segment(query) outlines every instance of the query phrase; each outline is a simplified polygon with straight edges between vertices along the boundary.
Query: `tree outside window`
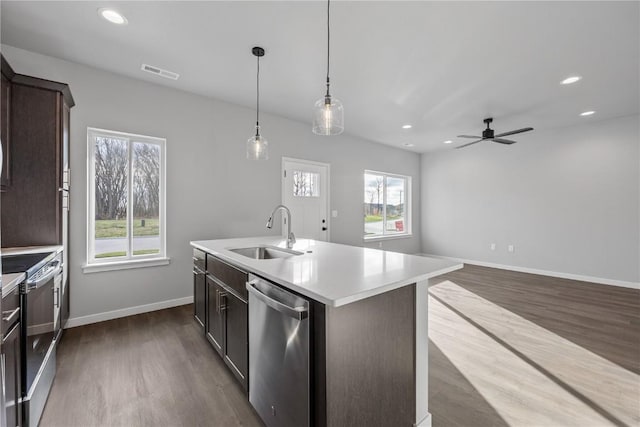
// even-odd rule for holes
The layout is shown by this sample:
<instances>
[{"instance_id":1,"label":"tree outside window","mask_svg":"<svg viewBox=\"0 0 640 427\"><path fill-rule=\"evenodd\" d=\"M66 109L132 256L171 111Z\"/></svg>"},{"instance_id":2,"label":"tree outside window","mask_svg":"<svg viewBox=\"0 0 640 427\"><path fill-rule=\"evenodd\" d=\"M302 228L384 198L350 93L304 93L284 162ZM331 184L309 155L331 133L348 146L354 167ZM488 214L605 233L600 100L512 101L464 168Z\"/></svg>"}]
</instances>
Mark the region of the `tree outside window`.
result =
<instances>
[{"instance_id":1,"label":"tree outside window","mask_svg":"<svg viewBox=\"0 0 640 427\"><path fill-rule=\"evenodd\" d=\"M91 190L89 210L92 212L88 246L89 262L164 256L164 225L163 162L165 139L155 138L89 128L88 137L91 163L90 168L90 186Z\"/></svg>"}]
</instances>

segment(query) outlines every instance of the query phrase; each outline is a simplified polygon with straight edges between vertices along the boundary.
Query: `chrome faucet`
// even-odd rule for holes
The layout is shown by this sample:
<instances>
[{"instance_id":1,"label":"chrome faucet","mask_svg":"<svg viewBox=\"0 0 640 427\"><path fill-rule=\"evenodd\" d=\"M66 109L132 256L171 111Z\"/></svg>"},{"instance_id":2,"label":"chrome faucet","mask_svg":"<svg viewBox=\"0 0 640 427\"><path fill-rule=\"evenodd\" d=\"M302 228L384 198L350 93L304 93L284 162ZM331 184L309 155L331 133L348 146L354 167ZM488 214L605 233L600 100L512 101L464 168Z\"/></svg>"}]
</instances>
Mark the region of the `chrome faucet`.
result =
<instances>
[{"instance_id":1,"label":"chrome faucet","mask_svg":"<svg viewBox=\"0 0 640 427\"><path fill-rule=\"evenodd\" d=\"M269 229L271 229L273 225L273 217L276 212L281 209L285 211L287 215L287 249L291 249L296 242L295 234L291 230L291 214L290 209L283 205L279 205L275 207L268 220L266 226Z\"/></svg>"}]
</instances>

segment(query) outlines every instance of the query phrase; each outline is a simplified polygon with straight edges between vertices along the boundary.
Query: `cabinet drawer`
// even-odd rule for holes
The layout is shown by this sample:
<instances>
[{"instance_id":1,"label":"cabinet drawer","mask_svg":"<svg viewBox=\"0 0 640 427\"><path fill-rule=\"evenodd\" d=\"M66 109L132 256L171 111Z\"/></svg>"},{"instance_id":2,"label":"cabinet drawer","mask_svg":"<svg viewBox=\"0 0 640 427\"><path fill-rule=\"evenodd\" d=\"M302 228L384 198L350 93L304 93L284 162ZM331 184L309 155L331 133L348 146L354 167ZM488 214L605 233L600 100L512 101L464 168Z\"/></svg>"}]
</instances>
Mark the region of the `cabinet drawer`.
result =
<instances>
[{"instance_id":1,"label":"cabinet drawer","mask_svg":"<svg viewBox=\"0 0 640 427\"><path fill-rule=\"evenodd\" d=\"M2 306L2 329L5 333L9 331L11 325L15 323L19 318L20 307L20 302L19 285L11 292L5 295L3 294L1 308Z\"/></svg>"},{"instance_id":2,"label":"cabinet drawer","mask_svg":"<svg viewBox=\"0 0 640 427\"><path fill-rule=\"evenodd\" d=\"M193 257L194 265L204 272L205 269L205 252L202 251L197 249L193 249Z\"/></svg>"},{"instance_id":3,"label":"cabinet drawer","mask_svg":"<svg viewBox=\"0 0 640 427\"><path fill-rule=\"evenodd\" d=\"M248 293L246 289L246 283L248 280L248 274L245 272L219 259L208 254L207 257L207 273L210 274L238 293L245 301L248 299Z\"/></svg>"}]
</instances>

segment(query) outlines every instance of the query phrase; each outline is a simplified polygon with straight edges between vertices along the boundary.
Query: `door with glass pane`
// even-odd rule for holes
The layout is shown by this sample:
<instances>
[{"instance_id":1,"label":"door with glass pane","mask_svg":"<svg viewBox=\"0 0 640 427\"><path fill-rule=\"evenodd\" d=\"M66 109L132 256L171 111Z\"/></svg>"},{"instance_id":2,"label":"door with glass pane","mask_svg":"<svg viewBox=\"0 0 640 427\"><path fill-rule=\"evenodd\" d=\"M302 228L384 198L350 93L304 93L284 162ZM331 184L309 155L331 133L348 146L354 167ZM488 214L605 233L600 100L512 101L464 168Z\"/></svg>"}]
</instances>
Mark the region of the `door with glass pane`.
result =
<instances>
[{"instance_id":1,"label":"door with glass pane","mask_svg":"<svg viewBox=\"0 0 640 427\"><path fill-rule=\"evenodd\" d=\"M325 241L329 240L329 164L297 159L283 158L282 167L282 203L290 209L292 214L292 230L297 238L307 238ZM286 215L283 215L283 236L286 232Z\"/></svg>"}]
</instances>

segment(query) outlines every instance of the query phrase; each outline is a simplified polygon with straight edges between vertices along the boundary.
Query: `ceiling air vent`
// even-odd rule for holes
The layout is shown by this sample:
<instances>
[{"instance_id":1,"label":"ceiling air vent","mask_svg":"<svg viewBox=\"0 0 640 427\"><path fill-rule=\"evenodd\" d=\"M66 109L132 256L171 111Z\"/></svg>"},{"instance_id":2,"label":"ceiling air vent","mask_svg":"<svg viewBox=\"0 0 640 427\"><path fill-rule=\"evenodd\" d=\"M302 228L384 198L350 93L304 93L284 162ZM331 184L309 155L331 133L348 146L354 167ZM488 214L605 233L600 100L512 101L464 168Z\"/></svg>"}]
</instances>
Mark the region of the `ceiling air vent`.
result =
<instances>
[{"instance_id":1,"label":"ceiling air vent","mask_svg":"<svg viewBox=\"0 0 640 427\"><path fill-rule=\"evenodd\" d=\"M179 74L153 66L146 64L142 64L141 70L169 79L176 80L179 78Z\"/></svg>"}]
</instances>

